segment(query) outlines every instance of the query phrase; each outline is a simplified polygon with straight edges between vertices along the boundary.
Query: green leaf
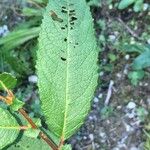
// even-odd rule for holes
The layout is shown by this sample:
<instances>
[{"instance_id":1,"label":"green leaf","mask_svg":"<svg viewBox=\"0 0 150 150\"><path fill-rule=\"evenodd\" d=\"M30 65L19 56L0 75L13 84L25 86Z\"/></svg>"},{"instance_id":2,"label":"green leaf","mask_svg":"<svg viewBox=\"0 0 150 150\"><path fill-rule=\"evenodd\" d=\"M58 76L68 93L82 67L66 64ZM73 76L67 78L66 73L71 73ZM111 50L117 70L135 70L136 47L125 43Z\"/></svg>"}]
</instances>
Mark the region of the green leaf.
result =
<instances>
[{"instance_id":1,"label":"green leaf","mask_svg":"<svg viewBox=\"0 0 150 150\"><path fill-rule=\"evenodd\" d=\"M0 79L8 89L12 89L16 86L17 82L17 79L9 73L3 72L5 73L0 74ZM3 88L1 84L0 85L0 90L3 90Z\"/></svg>"},{"instance_id":2,"label":"green leaf","mask_svg":"<svg viewBox=\"0 0 150 150\"><path fill-rule=\"evenodd\" d=\"M89 6L94 6L101 7L101 2L102 4L101 0L90 0L88 3Z\"/></svg>"},{"instance_id":3,"label":"green leaf","mask_svg":"<svg viewBox=\"0 0 150 150\"><path fill-rule=\"evenodd\" d=\"M28 16L42 16L42 11L44 10L40 9L42 10L38 9L32 8L27 7L23 9L23 15Z\"/></svg>"},{"instance_id":4,"label":"green leaf","mask_svg":"<svg viewBox=\"0 0 150 150\"><path fill-rule=\"evenodd\" d=\"M0 39L0 47L1 55L4 56L4 60L11 66L11 68L20 74L25 73L27 69L28 70L30 71L30 69L28 69L27 63L25 63L20 59L18 59L14 52L13 54L12 48L13 49L38 36L40 29L40 27L38 27L28 28L28 25L26 24L25 28L12 31L12 32L5 37Z\"/></svg>"},{"instance_id":5,"label":"green leaf","mask_svg":"<svg viewBox=\"0 0 150 150\"><path fill-rule=\"evenodd\" d=\"M35 150L33 149L38 150L51 150L49 146L48 147L48 143L47 145L43 140L39 139L32 138L24 136L23 136L21 140L17 143L8 148L7 150Z\"/></svg>"},{"instance_id":6,"label":"green leaf","mask_svg":"<svg viewBox=\"0 0 150 150\"><path fill-rule=\"evenodd\" d=\"M138 43L134 44L123 44L120 49L123 51L128 52L134 52L141 53L145 51L146 48L147 50L147 47L141 44L136 44Z\"/></svg>"},{"instance_id":7,"label":"green leaf","mask_svg":"<svg viewBox=\"0 0 150 150\"><path fill-rule=\"evenodd\" d=\"M119 4L118 8L121 9L125 9L126 8L135 2L137 0L121 0L121 2Z\"/></svg>"},{"instance_id":8,"label":"green leaf","mask_svg":"<svg viewBox=\"0 0 150 150\"><path fill-rule=\"evenodd\" d=\"M22 29L15 31L14 31L10 33L5 37L0 39L0 46L2 46L1 50L4 51L5 54L8 50L15 48L20 45L33 38L37 37L39 33L40 29L40 27L33 27L35 28L26 29Z\"/></svg>"},{"instance_id":9,"label":"green leaf","mask_svg":"<svg viewBox=\"0 0 150 150\"><path fill-rule=\"evenodd\" d=\"M147 139L144 145L144 150L150 150L150 130L149 133L146 133L147 137Z\"/></svg>"},{"instance_id":10,"label":"green leaf","mask_svg":"<svg viewBox=\"0 0 150 150\"><path fill-rule=\"evenodd\" d=\"M20 99L15 98L13 101L12 105L10 105L10 108L14 111L18 111L18 109L22 108L25 103L24 102L19 100Z\"/></svg>"},{"instance_id":11,"label":"green leaf","mask_svg":"<svg viewBox=\"0 0 150 150\"><path fill-rule=\"evenodd\" d=\"M147 67L150 67L150 50L148 51L146 51L144 52L134 60L132 65L133 69L139 70Z\"/></svg>"},{"instance_id":12,"label":"green leaf","mask_svg":"<svg viewBox=\"0 0 150 150\"><path fill-rule=\"evenodd\" d=\"M1 149L15 141L15 140L18 136L20 130L20 126L18 124L16 120L7 110L2 110L4 109L0 108L0 149Z\"/></svg>"},{"instance_id":13,"label":"green leaf","mask_svg":"<svg viewBox=\"0 0 150 150\"><path fill-rule=\"evenodd\" d=\"M33 128L26 130L24 133L25 136L33 138L37 138L40 132L40 130L38 129L31 129Z\"/></svg>"},{"instance_id":14,"label":"green leaf","mask_svg":"<svg viewBox=\"0 0 150 150\"><path fill-rule=\"evenodd\" d=\"M80 1L72 0L68 1L64 0L60 1L61 0L50 0L45 13L40 34L39 43L39 49L37 53L37 71L39 80L38 85L41 99L42 103L42 107L49 129L61 139L66 139L70 137L83 123L84 119L88 112L90 108L90 102L96 86L97 82L98 74L97 72L98 68L97 63L98 51L95 37L95 33L93 27L93 20L89 8L84 0L78 0Z\"/></svg>"},{"instance_id":15,"label":"green leaf","mask_svg":"<svg viewBox=\"0 0 150 150\"><path fill-rule=\"evenodd\" d=\"M145 1L141 0L137 0L134 5L134 11L137 12L141 11L143 7L143 2Z\"/></svg>"},{"instance_id":16,"label":"green leaf","mask_svg":"<svg viewBox=\"0 0 150 150\"><path fill-rule=\"evenodd\" d=\"M131 83L136 86L139 80L141 80L144 76L145 72L142 70L137 70L139 71L134 71L129 73L128 76L129 79L131 79Z\"/></svg>"}]
</instances>

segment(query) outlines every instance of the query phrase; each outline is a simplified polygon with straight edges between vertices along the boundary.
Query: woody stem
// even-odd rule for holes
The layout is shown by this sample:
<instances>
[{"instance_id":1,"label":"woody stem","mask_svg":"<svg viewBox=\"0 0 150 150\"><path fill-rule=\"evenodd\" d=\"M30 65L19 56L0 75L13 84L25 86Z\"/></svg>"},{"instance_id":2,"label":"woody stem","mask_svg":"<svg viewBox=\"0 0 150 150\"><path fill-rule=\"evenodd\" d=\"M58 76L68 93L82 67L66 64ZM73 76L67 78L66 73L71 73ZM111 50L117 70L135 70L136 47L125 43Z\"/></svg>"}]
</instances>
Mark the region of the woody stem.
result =
<instances>
[{"instance_id":1,"label":"woody stem","mask_svg":"<svg viewBox=\"0 0 150 150\"><path fill-rule=\"evenodd\" d=\"M54 150L58 150L58 146L56 145L52 139L48 138L48 136L41 131L40 131L39 135L50 147ZM18 110L21 115L29 122L33 129L37 129L38 127L36 125L28 115L23 108L22 108Z\"/></svg>"}]
</instances>

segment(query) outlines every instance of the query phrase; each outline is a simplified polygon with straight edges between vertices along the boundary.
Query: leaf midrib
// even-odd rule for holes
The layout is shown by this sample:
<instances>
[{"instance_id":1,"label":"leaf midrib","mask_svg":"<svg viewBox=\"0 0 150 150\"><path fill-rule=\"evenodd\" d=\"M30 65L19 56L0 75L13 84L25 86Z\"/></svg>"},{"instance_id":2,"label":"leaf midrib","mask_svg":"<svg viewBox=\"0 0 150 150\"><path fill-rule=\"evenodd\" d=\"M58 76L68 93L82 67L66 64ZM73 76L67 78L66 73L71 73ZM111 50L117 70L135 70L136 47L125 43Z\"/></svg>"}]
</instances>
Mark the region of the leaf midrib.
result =
<instances>
[{"instance_id":1,"label":"leaf midrib","mask_svg":"<svg viewBox=\"0 0 150 150\"><path fill-rule=\"evenodd\" d=\"M65 138L65 134L67 119L68 105L69 104L68 101L68 93L67 95L68 91L68 79L69 71L68 73L69 68L68 70L69 62L69 40L70 42L69 36L70 30L69 15L69 10L70 12L69 5L69 1L67 0L67 5L68 9L67 14L67 51L66 56L67 54L66 59L67 57L66 64L66 81L65 96L65 108L64 119L63 128L61 136L61 139L64 139Z\"/></svg>"}]
</instances>

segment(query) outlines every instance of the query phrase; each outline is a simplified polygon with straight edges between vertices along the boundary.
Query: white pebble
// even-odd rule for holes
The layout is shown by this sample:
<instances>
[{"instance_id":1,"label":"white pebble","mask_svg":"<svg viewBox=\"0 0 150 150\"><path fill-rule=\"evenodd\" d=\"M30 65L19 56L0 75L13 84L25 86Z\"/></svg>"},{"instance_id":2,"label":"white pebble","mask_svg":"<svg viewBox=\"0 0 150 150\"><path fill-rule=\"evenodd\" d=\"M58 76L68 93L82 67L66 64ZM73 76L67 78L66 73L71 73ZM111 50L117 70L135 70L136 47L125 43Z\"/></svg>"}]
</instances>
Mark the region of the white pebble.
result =
<instances>
[{"instance_id":1,"label":"white pebble","mask_svg":"<svg viewBox=\"0 0 150 150\"><path fill-rule=\"evenodd\" d=\"M98 103L99 101L99 100L96 96L94 99L94 103Z\"/></svg>"},{"instance_id":2,"label":"white pebble","mask_svg":"<svg viewBox=\"0 0 150 150\"><path fill-rule=\"evenodd\" d=\"M100 72L100 74L98 75L103 76L104 74L104 72Z\"/></svg>"},{"instance_id":3,"label":"white pebble","mask_svg":"<svg viewBox=\"0 0 150 150\"><path fill-rule=\"evenodd\" d=\"M150 39L149 40L148 38L147 43L150 44Z\"/></svg>"},{"instance_id":4,"label":"white pebble","mask_svg":"<svg viewBox=\"0 0 150 150\"><path fill-rule=\"evenodd\" d=\"M148 83L145 83L144 86L148 86Z\"/></svg>"},{"instance_id":5,"label":"white pebble","mask_svg":"<svg viewBox=\"0 0 150 150\"><path fill-rule=\"evenodd\" d=\"M148 3L144 3L143 6L143 10L146 11L148 9L149 5Z\"/></svg>"},{"instance_id":6,"label":"white pebble","mask_svg":"<svg viewBox=\"0 0 150 150\"><path fill-rule=\"evenodd\" d=\"M131 119L135 117L136 114L133 112L131 113L127 113L126 116Z\"/></svg>"},{"instance_id":7,"label":"white pebble","mask_svg":"<svg viewBox=\"0 0 150 150\"><path fill-rule=\"evenodd\" d=\"M82 137L84 138L82 139L87 140L87 137L85 136Z\"/></svg>"},{"instance_id":8,"label":"white pebble","mask_svg":"<svg viewBox=\"0 0 150 150\"><path fill-rule=\"evenodd\" d=\"M32 75L28 77L28 81L32 83L37 83L38 79L38 77L36 75Z\"/></svg>"},{"instance_id":9,"label":"white pebble","mask_svg":"<svg viewBox=\"0 0 150 150\"><path fill-rule=\"evenodd\" d=\"M139 150L139 149L135 147L131 147L130 150Z\"/></svg>"},{"instance_id":10,"label":"white pebble","mask_svg":"<svg viewBox=\"0 0 150 150\"><path fill-rule=\"evenodd\" d=\"M114 35L109 35L109 39L113 42L116 40L116 36Z\"/></svg>"},{"instance_id":11,"label":"white pebble","mask_svg":"<svg viewBox=\"0 0 150 150\"><path fill-rule=\"evenodd\" d=\"M130 56L128 53L126 56L125 54L125 59L128 60L129 60Z\"/></svg>"},{"instance_id":12,"label":"white pebble","mask_svg":"<svg viewBox=\"0 0 150 150\"><path fill-rule=\"evenodd\" d=\"M150 98L149 99L148 97L147 102L150 107Z\"/></svg>"},{"instance_id":13,"label":"white pebble","mask_svg":"<svg viewBox=\"0 0 150 150\"><path fill-rule=\"evenodd\" d=\"M104 97L103 96L103 94L101 93L97 96L100 98Z\"/></svg>"},{"instance_id":14,"label":"white pebble","mask_svg":"<svg viewBox=\"0 0 150 150\"><path fill-rule=\"evenodd\" d=\"M104 132L100 132L99 137L100 135L100 137L105 139L106 138L106 134Z\"/></svg>"},{"instance_id":15,"label":"white pebble","mask_svg":"<svg viewBox=\"0 0 150 150\"><path fill-rule=\"evenodd\" d=\"M126 124L125 125L126 131L128 132L132 132L134 130L130 125Z\"/></svg>"},{"instance_id":16,"label":"white pebble","mask_svg":"<svg viewBox=\"0 0 150 150\"><path fill-rule=\"evenodd\" d=\"M122 76L120 73L117 73L116 76L120 79Z\"/></svg>"},{"instance_id":17,"label":"white pebble","mask_svg":"<svg viewBox=\"0 0 150 150\"><path fill-rule=\"evenodd\" d=\"M8 26L6 25L4 25L0 27L0 36L5 36L9 33Z\"/></svg>"},{"instance_id":18,"label":"white pebble","mask_svg":"<svg viewBox=\"0 0 150 150\"><path fill-rule=\"evenodd\" d=\"M111 150L121 150L117 147L116 147Z\"/></svg>"},{"instance_id":19,"label":"white pebble","mask_svg":"<svg viewBox=\"0 0 150 150\"><path fill-rule=\"evenodd\" d=\"M93 117L91 116L89 116L89 120L93 120Z\"/></svg>"},{"instance_id":20,"label":"white pebble","mask_svg":"<svg viewBox=\"0 0 150 150\"><path fill-rule=\"evenodd\" d=\"M133 102L129 102L127 106L125 106L129 109L134 109L136 106L137 105Z\"/></svg>"},{"instance_id":21,"label":"white pebble","mask_svg":"<svg viewBox=\"0 0 150 150\"><path fill-rule=\"evenodd\" d=\"M143 86L143 83L141 82L139 82L139 86Z\"/></svg>"},{"instance_id":22,"label":"white pebble","mask_svg":"<svg viewBox=\"0 0 150 150\"><path fill-rule=\"evenodd\" d=\"M89 137L92 142L94 139L94 135L93 134L89 134Z\"/></svg>"}]
</instances>

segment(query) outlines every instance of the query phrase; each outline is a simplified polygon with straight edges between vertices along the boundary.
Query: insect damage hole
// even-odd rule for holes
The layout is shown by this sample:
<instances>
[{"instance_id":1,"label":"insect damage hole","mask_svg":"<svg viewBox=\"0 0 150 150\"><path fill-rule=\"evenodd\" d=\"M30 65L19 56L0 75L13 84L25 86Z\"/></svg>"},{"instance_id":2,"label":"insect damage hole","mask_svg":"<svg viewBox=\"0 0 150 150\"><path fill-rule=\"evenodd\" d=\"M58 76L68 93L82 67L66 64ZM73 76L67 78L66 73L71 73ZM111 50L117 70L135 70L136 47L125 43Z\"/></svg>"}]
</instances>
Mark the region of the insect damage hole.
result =
<instances>
[{"instance_id":1,"label":"insect damage hole","mask_svg":"<svg viewBox=\"0 0 150 150\"><path fill-rule=\"evenodd\" d=\"M63 61L66 61L67 59L63 57L61 57L62 62Z\"/></svg>"},{"instance_id":2,"label":"insect damage hole","mask_svg":"<svg viewBox=\"0 0 150 150\"><path fill-rule=\"evenodd\" d=\"M78 17L72 16L70 20L70 22L72 22L78 19L76 18Z\"/></svg>"},{"instance_id":3,"label":"insect damage hole","mask_svg":"<svg viewBox=\"0 0 150 150\"><path fill-rule=\"evenodd\" d=\"M67 10L62 9L61 12L63 13L67 13Z\"/></svg>"},{"instance_id":4,"label":"insect damage hole","mask_svg":"<svg viewBox=\"0 0 150 150\"><path fill-rule=\"evenodd\" d=\"M59 17L58 16L53 10L50 11L50 15L52 19L52 20L57 21L61 23L64 22L62 21L64 20Z\"/></svg>"},{"instance_id":5,"label":"insect damage hole","mask_svg":"<svg viewBox=\"0 0 150 150\"><path fill-rule=\"evenodd\" d=\"M64 41L67 42L67 38L65 38Z\"/></svg>"},{"instance_id":6,"label":"insect damage hole","mask_svg":"<svg viewBox=\"0 0 150 150\"><path fill-rule=\"evenodd\" d=\"M62 30L65 30L65 27L61 27Z\"/></svg>"}]
</instances>

